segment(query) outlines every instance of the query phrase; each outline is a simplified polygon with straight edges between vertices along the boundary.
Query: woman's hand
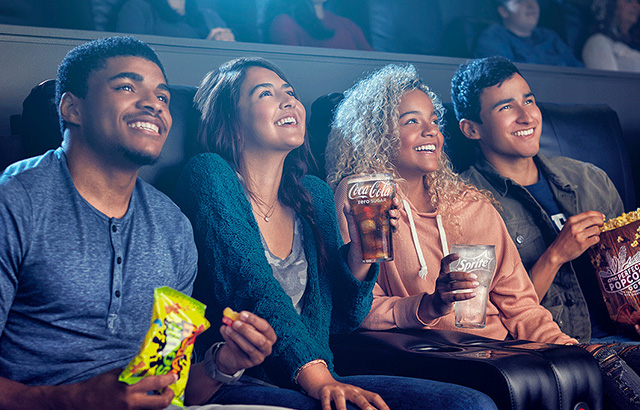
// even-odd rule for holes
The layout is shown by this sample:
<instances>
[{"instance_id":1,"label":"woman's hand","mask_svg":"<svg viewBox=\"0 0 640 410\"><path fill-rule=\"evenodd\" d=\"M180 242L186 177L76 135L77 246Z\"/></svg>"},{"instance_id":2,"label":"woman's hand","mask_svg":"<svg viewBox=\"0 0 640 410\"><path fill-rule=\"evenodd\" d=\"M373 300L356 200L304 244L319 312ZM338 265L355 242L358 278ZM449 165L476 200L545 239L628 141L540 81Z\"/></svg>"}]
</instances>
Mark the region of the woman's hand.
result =
<instances>
[{"instance_id":1,"label":"woman's hand","mask_svg":"<svg viewBox=\"0 0 640 410\"><path fill-rule=\"evenodd\" d=\"M377 394L352 385L347 384L336 381L323 363L319 363L310 366L302 370L298 376L297 380L299 384L307 393L311 397L320 400L323 410L332 410L331 403L335 405L336 410L346 410L346 402L348 401L356 405L361 409L366 410L389 410L389 408L381 397Z\"/></svg>"},{"instance_id":2,"label":"woman's hand","mask_svg":"<svg viewBox=\"0 0 640 410\"><path fill-rule=\"evenodd\" d=\"M226 343L220 349L217 355L217 365L221 372L228 374L233 374L242 369L253 367L262 363L267 356L271 353L272 347L276 340L276 335L273 329L267 321L250 312L242 311L240 314L239 319L234 321L230 326L226 325L221 326L220 332Z\"/></svg>"},{"instance_id":3,"label":"woman's hand","mask_svg":"<svg viewBox=\"0 0 640 410\"><path fill-rule=\"evenodd\" d=\"M343 208L343 212L347 221L349 236L351 240L347 263L354 277L361 281L364 280L371 264L363 262L360 238L358 230L348 199L344 204ZM394 197L392 200L391 207L389 211L390 221L392 232L396 232L399 222L400 214L399 207L400 203L398 198Z\"/></svg>"},{"instance_id":4,"label":"woman's hand","mask_svg":"<svg viewBox=\"0 0 640 410\"><path fill-rule=\"evenodd\" d=\"M456 301L468 300L476 296L475 290L479 285L476 274L454 271L450 272L450 264L459 259L460 255L456 253L445 256L441 261L441 268L438 279L436 281L436 288L433 294L424 294L418 310L418 314L421 320L426 323L450 313L453 308L453 303Z\"/></svg>"}]
</instances>

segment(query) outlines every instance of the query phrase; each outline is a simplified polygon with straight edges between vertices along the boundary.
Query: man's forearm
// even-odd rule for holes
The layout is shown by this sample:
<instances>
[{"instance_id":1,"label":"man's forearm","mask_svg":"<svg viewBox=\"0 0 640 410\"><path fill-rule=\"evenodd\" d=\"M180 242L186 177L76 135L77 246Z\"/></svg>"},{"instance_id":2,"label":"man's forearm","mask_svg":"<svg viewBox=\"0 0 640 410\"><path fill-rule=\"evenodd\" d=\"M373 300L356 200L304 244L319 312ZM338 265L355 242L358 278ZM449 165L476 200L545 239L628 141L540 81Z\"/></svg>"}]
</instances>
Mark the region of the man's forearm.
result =
<instances>
[{"instance_id":1,"label":"man's forearm","mask_svg":"<svg viewBox=\"0 0 640 410\"><path fill-rule=\"evenodd\" d=\"M530 271L530 276L539 300L541 301L550 287L557 273L562 265L554 255L552 250L549 247L540 257L533 266Z\"/></svg>"},{"instance_id":2,"label":"man's forearm","mask_svg":"<svg viewBox=\"0 0 640 410\"><path fill-rule=\"evenodd\" d=\"M0 378L0 408L4 410L53 410L55 409L64 410L63 404L58 398L57 394L61 387L51 386L29 386L4 378Z\"/></svg>"}]
</instances>

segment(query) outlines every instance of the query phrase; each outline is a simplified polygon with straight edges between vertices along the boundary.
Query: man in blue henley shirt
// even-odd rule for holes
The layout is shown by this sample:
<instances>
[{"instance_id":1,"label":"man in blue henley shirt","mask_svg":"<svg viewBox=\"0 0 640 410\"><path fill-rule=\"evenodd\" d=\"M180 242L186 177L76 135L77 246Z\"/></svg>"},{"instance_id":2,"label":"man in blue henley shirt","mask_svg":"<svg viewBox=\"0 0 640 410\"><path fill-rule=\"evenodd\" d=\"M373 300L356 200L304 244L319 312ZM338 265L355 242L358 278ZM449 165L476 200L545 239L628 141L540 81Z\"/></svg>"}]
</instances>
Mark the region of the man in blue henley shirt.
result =
<instances>
[{"instance_id":1,"label":"man in blue henley shirt","mask_svg":"<svg viewBox=\"0 0 640 410\"><path fill-rule=\"evenodd\" d=\"M135 355L150 324L154 289L166 285L190 295L197 267L197 254L190 222L167 197L137 177L138 168L157 160L172 123L169 107L170 94L162 66L155 52L144 43L129 37L114 37L83 44L68 53L58 70L56 97L64 138L60 148L9 166L0 177L0 350L0 409L162 409L169 405L174 393L167 386L175 381L176 375L150 376L129 387L116 379L121 369ZM222 332L227 342L213 359L220 373L232 374L261 362L270 351L276 335L265 321L247 312L239 323ZM187 390L187 402L202 403L216 391L221 382L208 376L201 363L193 366ZM249 358L232 340L242 335L257 353Z\"/></svg>"}]
</instances>

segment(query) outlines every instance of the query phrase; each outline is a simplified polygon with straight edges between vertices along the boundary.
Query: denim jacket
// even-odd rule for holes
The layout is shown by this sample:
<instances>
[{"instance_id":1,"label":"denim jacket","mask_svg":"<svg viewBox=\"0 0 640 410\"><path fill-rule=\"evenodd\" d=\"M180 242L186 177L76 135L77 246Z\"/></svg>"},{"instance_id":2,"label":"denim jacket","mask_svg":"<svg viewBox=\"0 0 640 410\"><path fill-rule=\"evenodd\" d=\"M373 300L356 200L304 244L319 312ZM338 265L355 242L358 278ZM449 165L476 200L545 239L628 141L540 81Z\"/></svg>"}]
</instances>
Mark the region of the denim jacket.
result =
<instances>
[{"instance_id":1,"label":"denim jacket","mask_svg":"<svg viewBox=\"0 0 640 410\"><path fill-rule=\"evenodd\" d=\"M535 263L557 236L553 223L541 206L525 188L514 181L499 174L496 169L481 155L474 165L462 174L463 178L478 187L490 191L502 206L501 214L509 232L518 249L525 268L529 271ZM604 171L591 164L564 157L547 158L540 154L533 158L538 168L548 180L553 194L562 212L568 217L590 210L596 210L605 214L607 219L618 216L623 212L623 204L615 187ZM563 332L583 342L589 341L591 336L591 327L588 307L579 283L574 263L570 262L563 265L556 275L541 304L550 311Z\"/></svg>"}]
</instances>

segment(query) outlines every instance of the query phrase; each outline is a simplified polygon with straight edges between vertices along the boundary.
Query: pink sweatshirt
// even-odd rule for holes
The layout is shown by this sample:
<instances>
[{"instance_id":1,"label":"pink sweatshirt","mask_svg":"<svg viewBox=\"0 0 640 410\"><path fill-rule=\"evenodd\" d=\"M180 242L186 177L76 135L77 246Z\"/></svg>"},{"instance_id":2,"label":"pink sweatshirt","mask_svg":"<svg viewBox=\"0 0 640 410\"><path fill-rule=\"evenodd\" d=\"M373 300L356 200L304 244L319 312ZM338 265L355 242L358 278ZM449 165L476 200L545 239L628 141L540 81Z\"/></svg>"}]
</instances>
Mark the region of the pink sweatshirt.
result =
<instances>
[{"instance_id":1,"label":"pink sweatshirt","mask_svg":"<svg viewBox=\"0 0 640 410\"><path fill-rule=\"evenodd\" d=\"M510 333L513 338L549 343L563 344L578 343L574 339L563 333L552 319L550 312L540 305L533 286L521 262L518 252L509 235L502 219L493 206L486 200L473 201L464 197L449 209L448 215L442 215L449 247L453 244L486 244L495 246L497 264L490 290L487 312L486 327L482 329L462 329L454 327L454 311L427 324L418 319L418 308L424 293L433 293L440 268L440 261L444 257L440 242L440 237L435 218L437 213L420 213L410 204L420 244L428 270L426 279L419 278L420 265L411 234L408 216L402 206L398 229L393 238L394 261L382 263L379 277L374 290L374 299L371 311L360 327L368 329L379 330L395 328L428 328L463 331L486 337L502 340ZM341 232L345 243L350 241L345 217L342 211L346 195L346 184L344 179L336 189L335 198ZM458 215L459 227L453 227L447 216Z\"/></svg>"}]
</instances>

